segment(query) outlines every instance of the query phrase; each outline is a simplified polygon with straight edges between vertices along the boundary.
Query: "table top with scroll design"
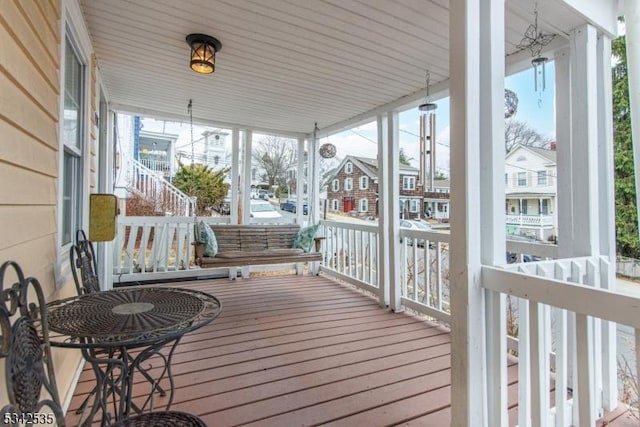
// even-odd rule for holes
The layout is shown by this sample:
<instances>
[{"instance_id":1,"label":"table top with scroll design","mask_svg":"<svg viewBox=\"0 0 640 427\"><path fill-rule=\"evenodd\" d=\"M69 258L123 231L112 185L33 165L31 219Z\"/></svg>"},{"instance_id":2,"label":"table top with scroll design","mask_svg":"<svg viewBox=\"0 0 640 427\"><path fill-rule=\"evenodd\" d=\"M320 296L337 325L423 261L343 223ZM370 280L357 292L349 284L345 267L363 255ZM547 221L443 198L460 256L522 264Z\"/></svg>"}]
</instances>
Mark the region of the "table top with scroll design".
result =
<instances>
[{"instance_id":1,"label":"table top with scroll design","mask_svg":"<svg viewBox=\"0 0 640 427\"><path fill-rule=\"evenodd\" d=\"M179 337L214 320L222 310L222 305L217 298L209 294L191 289L164 287L138 286L87 294L55 301L48 304L49 329L56 334L51 337L51 344L60 347L86 348L91 347L135 347L150 344L160 340L168 340Z\"/></svg>"}]
</instances>

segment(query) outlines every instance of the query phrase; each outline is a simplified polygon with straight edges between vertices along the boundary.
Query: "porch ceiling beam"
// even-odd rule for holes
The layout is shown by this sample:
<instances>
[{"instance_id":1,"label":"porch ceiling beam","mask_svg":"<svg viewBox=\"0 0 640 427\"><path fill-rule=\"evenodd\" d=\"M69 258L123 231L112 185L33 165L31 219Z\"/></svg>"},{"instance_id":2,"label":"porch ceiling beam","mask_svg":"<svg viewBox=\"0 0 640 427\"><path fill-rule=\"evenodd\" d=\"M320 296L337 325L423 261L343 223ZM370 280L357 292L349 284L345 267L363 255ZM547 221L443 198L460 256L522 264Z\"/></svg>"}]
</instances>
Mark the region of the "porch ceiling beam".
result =
<instances>
[{"instance_id":1,"label":"porch ceiling beam","mask_svg":"<svg viewBox=\"0 0 640 427\"><path fill-rule=\"evenodd\" d=\"M296 139L301 138L305 138L308 134L301 132L293 132L267 128L255 127L244 124L222 122L204 118L194 115L193 120L194 124L227 129L232 129L237 128L243 130L249 130L253 132L268 135L278 136ZM188 123L190 119L186 113L183 115L177 115L162 111L123 104L111 103L110 106L114 111L133 114L163 120L180 121Z\"/></svg>"},{"instance_id":2,"label":"porch ceiling beam","mask_svg":"<svg viewBox=\"0 0 640 427\"><path fill-rule=\"evenodd\" d=\"M619 7L620 0L554 0L554 2L560 3L571 9L573 13L580 15L586 21L600 30L606 33L608 37L615 37L617 34L617 21L618 15L622 12ZM625 0L628 2L637 0Z\"/></svg>"}]
</instances>

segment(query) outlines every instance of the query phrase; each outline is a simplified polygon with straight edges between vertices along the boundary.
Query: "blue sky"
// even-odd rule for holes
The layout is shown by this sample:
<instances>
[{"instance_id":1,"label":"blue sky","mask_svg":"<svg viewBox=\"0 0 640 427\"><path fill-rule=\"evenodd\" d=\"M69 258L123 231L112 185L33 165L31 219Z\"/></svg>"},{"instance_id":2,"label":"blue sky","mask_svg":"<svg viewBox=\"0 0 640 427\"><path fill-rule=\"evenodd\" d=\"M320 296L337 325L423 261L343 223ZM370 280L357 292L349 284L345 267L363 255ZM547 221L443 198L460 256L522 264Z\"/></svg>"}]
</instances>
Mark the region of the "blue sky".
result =
<instances>
[{"instance_id":1,"label":"blue sky","mask_svg":"<svg viewBox=\"0 0 640 427\"><path fill-rule=\"evenodd\" d=\"M536 92L534 88L534 69L528 69L506 78L505 87L515 92L518 97L518 110L513 119L524 122L537 131L544 137L555 139L554 98L554 64L551 62L546 65L546 87L545 91ZM337 157L342 158L346 155L353 155L367 157L377 157L377 134L375 121L362 126L322 139L321 143L330 142L337 146ZM438 108L436 112L436 158L437 169L448 175L449 171L449 98L436 101ZM419 159L419 144L417 135L419 134L419 110L411 109L400 113L400 146L410 158Z\"/></svg>"}]
</instances>

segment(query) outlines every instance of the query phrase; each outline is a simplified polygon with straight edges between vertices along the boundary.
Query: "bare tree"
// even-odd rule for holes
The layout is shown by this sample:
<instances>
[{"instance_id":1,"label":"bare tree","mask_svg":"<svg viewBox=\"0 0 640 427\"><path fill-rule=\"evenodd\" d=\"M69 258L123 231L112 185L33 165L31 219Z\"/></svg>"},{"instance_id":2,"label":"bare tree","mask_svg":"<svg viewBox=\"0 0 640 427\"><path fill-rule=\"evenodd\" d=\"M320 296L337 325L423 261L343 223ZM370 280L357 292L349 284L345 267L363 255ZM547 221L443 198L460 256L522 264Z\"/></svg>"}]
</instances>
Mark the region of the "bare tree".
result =
<instances>
[{"instance_id":1,"label":"bare tree","mask_svg":"<svg viewBox=\"0 0 640 427\"><path fill-rule=\"evenodd\" d=\"M259 140L253 151L252 156L255 162L263 172L263 176L270 186L277 185L285 184L287 171L295 165L297 160L296 149L294 142L283 138L272 136L267 136Z\"/></svg>"},{"instance_id":2,"label":"bare tree","mask_svg":"<svg viewBox=\"0 0 640 427\"><path fill-rule=\"evenodd\" d=\"M506 121L505 126L505 148L507 153L511 151L518 143L525 146L545 148L549 146L551 140L544 137L534 129L530 127L527 123L512 119Z\"/></svg>"}]
</instances>

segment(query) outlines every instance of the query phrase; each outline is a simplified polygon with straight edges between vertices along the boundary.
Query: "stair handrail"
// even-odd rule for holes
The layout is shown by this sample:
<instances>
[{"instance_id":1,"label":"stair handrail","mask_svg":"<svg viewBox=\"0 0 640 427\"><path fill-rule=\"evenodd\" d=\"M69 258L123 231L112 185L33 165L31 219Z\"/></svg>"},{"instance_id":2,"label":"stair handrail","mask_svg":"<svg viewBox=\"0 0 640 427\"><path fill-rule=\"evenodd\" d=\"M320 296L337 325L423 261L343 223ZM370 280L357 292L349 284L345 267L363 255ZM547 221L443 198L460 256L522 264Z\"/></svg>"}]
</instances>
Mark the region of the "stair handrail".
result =
<instances>
[{"instance_id":1,"label":"stair handrail","mask_svg":"<svg viewBox=\"0 0 640 427\"><path fill-rule=\"evenodd\" d=\"M144 175L150 177L165 190L167 191L178 200L180 207L179 211L173 213L174 215L183 216L194 216L196 209L196 204L194 199L172 184L156 171L147 167L136 159L125 154L122 154L122 158L125 163L125 170L137 174ZM142 192L134 186L129 188L139 192ZM128 183L132 183L130 179ZM131 170L129 166L133 167Z\"/></svg>"}]
</instances>

